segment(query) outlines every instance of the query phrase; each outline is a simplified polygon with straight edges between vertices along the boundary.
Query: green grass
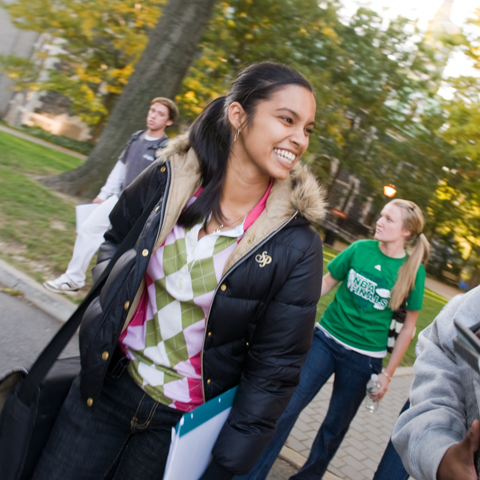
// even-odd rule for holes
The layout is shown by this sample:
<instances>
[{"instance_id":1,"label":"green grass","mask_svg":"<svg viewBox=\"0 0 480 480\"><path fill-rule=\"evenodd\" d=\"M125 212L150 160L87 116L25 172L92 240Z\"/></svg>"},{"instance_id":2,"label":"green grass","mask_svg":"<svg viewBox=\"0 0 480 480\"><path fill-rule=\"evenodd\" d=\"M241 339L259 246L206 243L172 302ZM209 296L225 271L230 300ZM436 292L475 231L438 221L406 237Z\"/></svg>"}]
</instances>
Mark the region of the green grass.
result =
<instances>
[{"instance_id":1,"label":"green grass","mask_svg":"<svg viewBox=\"0 0 480 480\"><path fill-rule=\"evenodd\" d=\"M417 342L418 334L430 324L447 302L444 297L428 289L425 289L423 301L423 306L418 318L417 323L415 336L411 343L400 364L403 366L411 366L415 360L415 346ZM328 305L333 299L338 286L324 297L321 298L317 306L317 319L320 319ZM327 263L335 257L339 252L324 246L324 273L327 273ZM384 365L388 362L389 356L384 359Z\"/></svg>"},{"instance_id":2,"label":"green grass","mask_svg":"<svg viewBox=\"0 0 480 480\"><path fill-rule=\"evenodd\" d=\"M38 183L35 178L41 176L54 175L77 167L81 160L49 148L41 146L6 133L0 132L0 241L2 245L0 256L40 281L63 272L69 261L75 237L75 220L74 201L60 196Z\"/></svg>"},{"instance_id":3,"label":"green grass","mask_svg":"<svg viewBox=\"0 0 480 480\"><path fill-rule=\"evenodd\" d=\"M94 146L94 145L86 141L77 141L64 136L53 134L37 126L32 127L24 125L21 125L17 127L13 127L5 122L0 121L0 124L21 132L46 141L65 148L87 155L90 153Z\"/></svg>"}]
</instances>

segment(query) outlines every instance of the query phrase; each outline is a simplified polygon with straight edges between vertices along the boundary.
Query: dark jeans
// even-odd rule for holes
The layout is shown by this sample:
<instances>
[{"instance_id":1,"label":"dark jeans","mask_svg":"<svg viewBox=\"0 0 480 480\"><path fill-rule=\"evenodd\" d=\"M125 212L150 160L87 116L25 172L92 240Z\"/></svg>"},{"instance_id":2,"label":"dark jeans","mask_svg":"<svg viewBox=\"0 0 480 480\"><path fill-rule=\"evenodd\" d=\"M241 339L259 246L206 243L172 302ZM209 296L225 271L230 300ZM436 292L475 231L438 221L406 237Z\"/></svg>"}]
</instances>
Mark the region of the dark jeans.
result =
<instances>
[{"instance_id":1,"label":"dark jeans","mask_svg":"<svg viewBox=\"0 0 480 480\"><path fill-rule=\"evenodd\" d=\"M100 397L95 408L89 408L81 397L79 391L79 376L75 379L33 476L33 480L99 480L103 479L128 480L138 479L147 480L157 480L162 479L171 439L171 429L182 416L182 412L163 405L156 402L134 383L127 372L124 364L119 364L113 372L107 375Z\"/></svg>"},{"instance_id":2,"label":"dark jeans","mask_svg":"<svg viewBox=\"0 0 480 480\"><path fill-rule=\"evenodd\" d=\"M306 362L301 371L300 382L286 410L277 423L277 431L274 438L252 472L246 476L236 478L247 480L264 480L301 412L315 396L333 373L335 374L333 390L326 417L315 439L308 459L298 473L290 478L296 480L321 479L341 443L366 393L366 385L372 373L380 373L382 366L382 359L366 356L347 349L325 335L320 329L316 328L314 333L313 344Z\"/></svg>"},{"instance_id":3,"label":"dark jeans","mask_svg":"<svg viewBox=\"0 0 480 480\"><path fill-rule=\"evenodd\" d=\"M375 473L373 480L406 480L409 478L409 474L405 469L399 455L395 449L390 438L390 440ZM401 414L408 409L410 405L408 399L400 413Z\"/></svg>"}]
</instances>

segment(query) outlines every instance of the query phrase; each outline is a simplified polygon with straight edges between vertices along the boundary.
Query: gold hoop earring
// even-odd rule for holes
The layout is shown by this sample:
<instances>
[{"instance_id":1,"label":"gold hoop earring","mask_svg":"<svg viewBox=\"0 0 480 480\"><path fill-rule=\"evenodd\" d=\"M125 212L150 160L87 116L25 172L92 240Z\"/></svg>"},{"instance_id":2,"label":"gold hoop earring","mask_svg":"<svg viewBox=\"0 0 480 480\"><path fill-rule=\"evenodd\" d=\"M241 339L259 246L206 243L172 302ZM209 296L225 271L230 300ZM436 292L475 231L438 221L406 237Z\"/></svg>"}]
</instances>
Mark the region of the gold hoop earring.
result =
<instances>
[{"instance_id":1,"label":"gold hoop earring","mask_svg":"<svg viewBox=\"0 0 480 480\"><path fill-rule=\"evenodd\" d=\"M234 143L236 142L240 134L240 130L237 130L237 131L234 137L233 142Z\"/></svg>"}]
</instances>

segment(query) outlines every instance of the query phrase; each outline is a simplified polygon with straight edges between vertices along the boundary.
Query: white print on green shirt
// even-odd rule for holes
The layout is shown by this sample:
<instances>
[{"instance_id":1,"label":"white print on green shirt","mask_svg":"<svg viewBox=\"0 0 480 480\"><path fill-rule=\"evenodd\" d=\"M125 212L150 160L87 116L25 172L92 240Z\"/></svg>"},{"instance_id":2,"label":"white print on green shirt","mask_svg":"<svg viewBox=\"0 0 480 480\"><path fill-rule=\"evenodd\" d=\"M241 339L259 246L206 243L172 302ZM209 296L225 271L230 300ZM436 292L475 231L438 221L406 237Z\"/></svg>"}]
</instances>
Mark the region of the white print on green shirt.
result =
<instances>
[{"instance_id":1,"label":"white print on green shirt","mask_svg":"<svg viewBox=\"0 0 480 480\"><path fill-rule=\"evenodd\" d=\"M388 299L390 296L390 290L382 288L377 288L377 283L372 281L358 273L353 268L349 270L347 288L354 294L372 303L375 309L380 310L384 310L388 304Z\"/></svg>"}]
</instances>

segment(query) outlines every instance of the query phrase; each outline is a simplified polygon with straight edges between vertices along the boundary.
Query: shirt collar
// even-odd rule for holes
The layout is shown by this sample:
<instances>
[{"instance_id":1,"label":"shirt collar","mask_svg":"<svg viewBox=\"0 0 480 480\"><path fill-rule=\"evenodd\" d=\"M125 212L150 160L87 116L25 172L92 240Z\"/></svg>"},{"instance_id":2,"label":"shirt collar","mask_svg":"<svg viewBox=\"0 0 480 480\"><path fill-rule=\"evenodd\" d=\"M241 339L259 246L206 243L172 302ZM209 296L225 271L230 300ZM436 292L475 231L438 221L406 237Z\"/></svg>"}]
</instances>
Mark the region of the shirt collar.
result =
<instances>
[{"instance_id":1,"label":"shirt collar","mask_svg":"<svg viewBox=\"0 0 480 480\"><path fill-rule=\"evenodd\" d=\"M239 237L252 226L255 221L261 214L265 210L266 204L272 188L273 184L273 178L271 178L267 189L265 193L260 200L250 212L246 216L243 222L232 229L225 231L220 232L221 235L231 237ZM203 191L203 187L200 187L195 193L190 201L188 202L187 207L193 203Z\"/></svg>"}]
</instances>

